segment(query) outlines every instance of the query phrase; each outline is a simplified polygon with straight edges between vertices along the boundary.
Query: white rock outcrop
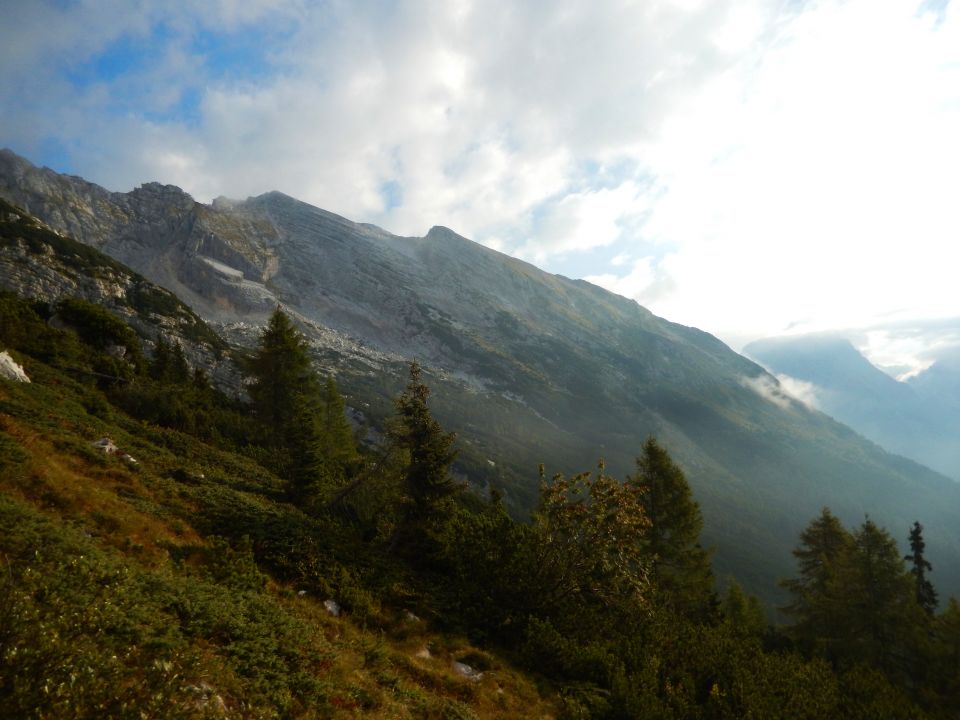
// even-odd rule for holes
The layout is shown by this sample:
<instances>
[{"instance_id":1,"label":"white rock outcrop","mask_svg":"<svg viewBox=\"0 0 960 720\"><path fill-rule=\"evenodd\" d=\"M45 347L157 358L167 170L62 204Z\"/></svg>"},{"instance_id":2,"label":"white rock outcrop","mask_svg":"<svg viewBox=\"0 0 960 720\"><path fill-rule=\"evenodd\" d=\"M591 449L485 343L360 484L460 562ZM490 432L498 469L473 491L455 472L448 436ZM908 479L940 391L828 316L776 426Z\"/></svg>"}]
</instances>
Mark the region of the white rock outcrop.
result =
<instances>
[{"instance_id":1,"label":"white rock outcrop","mask_svg":"<svg viewBox=\"0 0 960 720\"><path fill-rule=\"evenodd\" d=\"M22 367L17 363L13 359L6 351L0 352L0 377L10 380L20 382L30 383L30 380Z\"/></svg>"}]
</instances>

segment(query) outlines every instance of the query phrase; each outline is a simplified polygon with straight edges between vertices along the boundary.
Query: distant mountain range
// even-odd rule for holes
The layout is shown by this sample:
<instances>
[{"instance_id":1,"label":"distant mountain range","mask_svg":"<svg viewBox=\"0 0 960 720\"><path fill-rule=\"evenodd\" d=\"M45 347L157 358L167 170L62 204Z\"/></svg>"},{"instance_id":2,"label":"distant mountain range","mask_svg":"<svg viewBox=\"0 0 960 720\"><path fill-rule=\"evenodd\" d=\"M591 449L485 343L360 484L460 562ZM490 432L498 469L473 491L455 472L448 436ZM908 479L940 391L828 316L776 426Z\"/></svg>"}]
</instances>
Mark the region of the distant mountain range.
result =
<instances>
[{"instance_id":1,"label":"distant mountain range","mask_svg":"<svg viewBox=\"0 0 960 720\"><path fill-rule=\"evenodd\" d=\"M922 463L960 481L960 369L942 360L902 383L873 366L847 339L829 336L798 336L767 339L751 343L743 351L773 372L812 384L811 393L817 407L887 449Z\"/></svg>"},{"instance_id":2,"label":"distant mountain range","mask_svg":"<svg viewBox=\"0 0 960 720\"><path fill-rule=\"evenodd\" d=\"M585 282L549 274L436 226L423 237L398 237L371 225L358 224L276 192L241 201L219 199L205 206L175 187L149 183L129 193L114 193L78 178L38 168L9 151L0 151L0 195L59 231L105 253L177 295L229 343L250 347L268 313L279 303L303 323L322 371L334 374L351 405L375 430L392 411L392 399L403 385L407 361L417 359L426 367L435 413L447 428L458 431L461 454L457 470L480 491L497 486L517 513L530 512L537 499L537 464L570 473L592 468L600 456L614 475L629 472L642 440L654 433L684 467L705 514L705 543L715 546L717 574L735 573L745 586L769 599L776 597L776 582L796 570L790 553L802 528L826 505L849 524L859 524L867 512L904 542L911 522L923 521L936 580L945 592L960 594L960 486L922 465L889 453L838 422L787 396L774 376L707 333L661 319L635 303ZM0 286L23 287L11 265L0 264Z\"/></svg>"}]
</instances>

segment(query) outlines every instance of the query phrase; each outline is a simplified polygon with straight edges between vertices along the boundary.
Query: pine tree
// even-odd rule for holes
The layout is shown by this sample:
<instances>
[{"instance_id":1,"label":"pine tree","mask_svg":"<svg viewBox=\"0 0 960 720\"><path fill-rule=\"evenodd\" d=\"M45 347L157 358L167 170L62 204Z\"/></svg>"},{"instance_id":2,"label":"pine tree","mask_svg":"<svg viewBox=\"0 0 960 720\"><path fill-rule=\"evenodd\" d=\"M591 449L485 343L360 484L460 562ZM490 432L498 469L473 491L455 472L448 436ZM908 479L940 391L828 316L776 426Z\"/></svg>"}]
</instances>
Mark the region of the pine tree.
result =
<instances>
[{"instance_id":1,"label":"pine tree","mask_svg":"<svg viewBox=\"0 0 960 720\"><path fill-rule=\"evenodd\" d=\"M847 670L859 664L879 670L902 681L918 671L926 617L914 599L914 585L893 538L868 518L854 534L849 534L829 510L825 510L801 535L802 546L793 552L800 562L800 577L782 584L795 595L794 603L783 609L798 621L788 630L803 650L831 661L838 669Z\"/></svg>"},{"instance_id":2,"label":"pine tree","mask_svg":"<svg viewBox=\"0 0 960 720\"><path fill-rule=\"evenodd\" d=\"M924 555L925 545L922 534L923 526L916 520L909 534L909 540L911 551L904 559L912 564L910 571L915 581L917 603L928 615L932 617L936 609L938 602L937 594L932 584L926 577L926 571L932 571L932 566L926 559Z\"/></svg>"},{"instance_id":3,"label":"pine tree","mask_svg":"<svg viewBox=\"0 0 960 720\"><path fill-rule=\"evenodd\" d=\"M174 384L185 384L190 380L191 374L189 365L184 354L182 346L179 342L174 342L172 347L167 378L167 381Z\"/></svg>"},{"instance_id":4,"label":"pine tree","mask_svg":"<svg viewBox=\"0 0 960 720\"><path fill-rule=\"evenodd\" d=\"M282 448L293 425L297 410L298 396L316 391L316 380L311 368L311 362L305 341L278 305L261 336L259 348L248 364L254 381L248 388L253 401L255 414L260 422L266 444L275 448Z\"/></svg>"},{"instance_id":5,"label":"pine tree","mask_svg":"<svg viewBox=\"0 0 960 720\"><path fill-rule=\"evenodd\" d=\"M627 483L641 490L640 501L651 525L645 536L644 545L651 564L651 578L656 589L674 609L692 618L704 619L714 611L716 603L710 555L699 543L703 523L699 505L694 501L684 473L674 462L666 450L651 436L644 444L640 455L636 460L636 474L627 477Z\"/></svg>"},{"instance_id":6,"label":"pine tree","mask_svg":"<svg viewBox=\"0 0 960 720\"><path fill-rule=\"evenodd\" d=\"M792 603L782 608L785 613L796 619L788 633L808 652L830 659L836 658L841 619L835 614L840 601L836 595L840 587L838 579L846 559L853 550L853 538L826 506L820 516L810 523L800 535L801 544L792 552L799 564L799 577L782 582L782 586L793 595Z\"/></svg>"},{"instance_id":7,"label":"pine tree","mask_svg":"<svg viewBox=\"0 0 960 720\"><path fill-rule=\"evenodd\" d=\"M746 637L761 637L766 629L766 619L760 602L755 596L745 593L737 582L731 578L722 607L725 623L736 635Z\"/></svg>"},{"instance_id":8,"label":"pine tree","mask_svg":"<svg viewBox=\"0 0 960 720\"><path fill-rule=\"evenodd\" d=\"M320 407L321 439L323 450L331 466L346 478L359 459L355 438L352 427L347 419L344 398L340 393L333 378L328 376L325 383L322 395L322 403Z\"/></svg>"},{"instance_id":9,"label":"pine tree","mask_svg":"<svg viewBox=\"0 0 960 720\"><path fill-rule=\"evenodd\" d=\"M418 363L414 362L410 365L409 383L397 401L397 416L391 435L394 446L407 454L401 484L405 502L399 526L393 540L393 546L402 545L412 553L432 554L447 510L447 504L459 489L450 476L450 467L457 454L454 444L456 437L455 433L445 433L440 425L431 415L427 402L430 392L422 379L422 372Z\"/></svg>"},{"instance_id":10,"label":"pine tree","mask_svg":"<svg viewBox=\"0 0 960 720\"><path fill-rule=\"evenodd\" d=\"M148 367L148 373L150 377L161 382L165 377L169 366L170 354L169 346L162 334L158 336L155 345L153 355Z\"/></svg>"},{"instance_id":11,"label":"pine tree","mask_svg":"<svg viewBox=\"0 0 960 720\"><path fill-rule=\"evenodd\" d=\"M292 500L300 505L307 504L318 496L326 495L331 488L325 486L333 484L331 465L326 452L317 398L309 394L300 394L295 397L292 421L288 434L284 439L287 453L286 472L289 482L289 493Z\"/></svg>"}]
</instances>

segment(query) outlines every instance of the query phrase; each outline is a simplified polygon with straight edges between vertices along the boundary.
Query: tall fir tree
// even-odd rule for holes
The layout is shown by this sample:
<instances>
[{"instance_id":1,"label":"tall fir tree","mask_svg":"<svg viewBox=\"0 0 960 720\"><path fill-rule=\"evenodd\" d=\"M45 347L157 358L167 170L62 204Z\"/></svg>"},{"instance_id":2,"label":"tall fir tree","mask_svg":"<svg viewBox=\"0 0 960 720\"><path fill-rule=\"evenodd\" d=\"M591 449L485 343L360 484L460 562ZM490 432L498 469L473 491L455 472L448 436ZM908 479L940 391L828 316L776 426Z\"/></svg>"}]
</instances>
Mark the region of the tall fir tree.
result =
<instances>
[{"instance_id":1,"label":"tall fir tree","mask_svg":"<svg viewBox=\"0 0 960 720\"><path fill-rule=\"evenodd\" d=\"M294 502L300 505L308 504L318 497L327 495L335 482L330 460L327 454L320 419L320 411L318 399L312 394L300 394L295 397L292 421L285 443L287 451L286 473L289 484L289 495Z\"/></svg>"},{"instance_id":2,"label":"tall fir tree","mask_svg":"<svg viewBox=\"0 0 960 720\"><path fill-rule=\"evenodd\" d=\"M841 619L835 613L840 601L837 594L841 586L838 582L845 560L853 550L853 538L827 507L801 533L800 544L793 552L799 567L798 577L780 583L793 597L792 602L781 609L795 620L788 632L805 652L832 660L837 658Z\"/></svg>"},{"instance_id":3,"label":"tall fir tree","mask_svg":"<svg viewBox=\"0 0 960 720\"><path fill-rule=\"evenodd\" d=\"M693 619L706 619L714 614L717 604L709 552L700 545L700 538L703 522L698 503L693 498L689 485L681 468L675 464L667 451L652 436L644 444L640 455L636 460L636 473L627 477L627 483L640 490L640 501L650 524L643 541L650 564L650 576L656 590L676 611Z\"/></svg>"},{"instance_id":4,"label":"tall fir tree","mask_svg":"<svg viewBox=\"0 0 960 720\"><path fill-rule=\"evenodd\" d=\"M353 430L346 416L345 401L332 377L328 376L324 384L320 406L321 440L322 446L329 463L337 472L345 477L349 475L360 458Z\"/></svg>"},{"instance_id":5,"label":"tall fir tree","mask_svg":"<svg viewBox=\"0 0 960 720\"><path fill-rule=\"evenodd\" d=\"M168 381L174 384L184 384L188 383L191 377L191 370L180 342L174 342L171 350L168 375Z\"/></svg>"},{"instance_id":6,"label":"tall fir tree","mask_svg":"<svg viewBox=\"0 0 960 720\"><path fill-rule=\"evenodd\" d=\"M417 361L410 365L408 384L396 403L397 413L391 435L394 446L406 454L401 484L405 500L399 524L392 543L395 547L400 546L413 555L429 556L435 554L437 541L449 509L448 504L458 489L450 474L450 467L457 454L454 444L456 437L455 433L446 433L432 415L427 404L430 392L422 378L422 371Z\"/></svg>"},{"instance_id":7,"label":"tall fir tree","mask_svg":"<svg viewBox=\"0 0 960 720\"><path fill-rule=\"evenodd\" d=\"M903 558L912 565L910 571L914 578L917 604L930 616L934 615L938 602L938 596L932 584L926 576L927 571L932 571L932 566L924 555L925 547L923 536L923 526L916 520L909 534L911 554Z\"/></svg>"},{"instance_id":8,"label":"tall fir tree","mask_svg":"<svg viewBox=\"0 0 960 720\"><path fill-rule=\"evenodd\" d=\"M171 354L170 345L166 340L162 334L159 334L156 341L152 358L148 367L148 373L151 378L160 382L165 382L169 374L171 359Z\"/></svg>"},{"instance_id":9,"label":"tall fir tree","mask_svg":"<svg viewBox=\"0 0 960 720\"><path fill-rule=\"evenodd\" d=\"M305 340L293 325L288 316L278 306L272 315L267 326L261 335L259 347L248 365L254 380L248 389L267 445L276 448L283 448L297 418L298 396L317 392L317 386Z\"/></svg>"}]
</instances>

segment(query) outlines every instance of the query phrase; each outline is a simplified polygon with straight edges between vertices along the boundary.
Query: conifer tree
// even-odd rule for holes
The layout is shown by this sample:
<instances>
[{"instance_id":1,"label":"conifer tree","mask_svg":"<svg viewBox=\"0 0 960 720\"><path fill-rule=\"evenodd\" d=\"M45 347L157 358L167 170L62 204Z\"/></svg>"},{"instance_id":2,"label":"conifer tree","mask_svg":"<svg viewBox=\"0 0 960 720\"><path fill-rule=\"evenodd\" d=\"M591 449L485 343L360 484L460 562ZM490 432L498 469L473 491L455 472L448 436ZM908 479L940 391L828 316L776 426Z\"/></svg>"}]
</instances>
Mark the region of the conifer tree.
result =
<instances>
[{"instance_id":1,"label":"conifer tree","mask_svg":"<svg viewBox=\"0 0 960 720\"><path fill-rule=\"evenodd\" d=\"M636 474L627 477L627 483L641 490L640 501L651 525L644 538L644 545L651 564L651 578L656 589L675 610L691 617L705 618L715 607L714 583L709 554L699 543L703 522L698 503L694 501L684 473L673 461L668 452L651 436L644 444L640 455L636 460Z\"/></svg>"},{"instance_id":2,"label":"conifer tree","mask_svg":"<svg viewBox=\"0 0 960 720\"><path fill-rule=\"evenodd\" d=\"M171 357L170 346L162 334L157 337L152 358L148 370L150 377L157 381L164 382L169 374Z\"/></svg>"},{"instance_id":3,"label":"conifer tree","mask_svg":"<svg viewBox=\"0 0 960 720\"><path fill-rule=\"evenodd\" d=\"M782 582L782 586L793 595L793 601L781 609L796 620L788 632L807 652L832 659L837 655L836 642L841 633L841 620L835 613L840 601L837 595L840 588L839 579L845 560L853 550L853 538L826 506L819 516L805 528L800 537L801 543L793 552L799 564L799 577Z\"/></svg>"},{"instance_id":4,"label":"conifer tree","mask_svg":"<svg viewBox=\"0 0 960 720\"><path fill-rule=\"evenodd\" d=\"M340 393L333 378L328 376L323 389L320 409L321 435L322 448L330 464L346 477L359 459L356 443L352 427L347 419L344 398Z\"/></svg>"},{"instance_id":5,"label":"conifer tree","mask_svg":"<svg viewBox=\"0 0 960 720\"><path fill-rule=\"evenodd\" d=\"M933 616L938 603L937 594L932 584L926 577L926 571L932 571L932 566L926 559L924 555L925 545L922 534L923 526L916 520L909 534L909 540L911 551L904 559L912 565L910 572L914 576L917 602L929 616Z\"/></svg>"},{"instance_id":6,"label":"conifer tree","mask_svg":"<svg viewBox=\"0 0 960 720\"><path fill-rule=\"evenodd\" d=\"M298 396L316 391L316 380L312 371L306 343L289 318L278 306L272 315L267 326L261 335L260 346L248 365L254 379L249 389L256 415L260 422L267 444L276 448L284 445L297 413Z\"/></svg>"},{"instance_id":7,"label":"conifer tree","mask_svg":"<svg viewBox=\"0 0 960 720\"><path fill-rule=\"evenodd\" d=\"M183 351L182 345L178 342L174 342L171 349L169 366L167 378L168 382L176 384L186 384L190 379L191 375L190 368Z\"/></svg>"},{"instance_id":8,"label":"conifer tree","mask_svg":"<svg viewBox=\"0 0 960 720\"><path fill-rule=\"evenodd\" d=\"M182 345L178 342L169 343L161 333L157 338L151 362L149 364L148 373L152 379L164 384L185 384L190 380L191 376L190 368L183 351Z\"/></svg>"},{"instance_id":9,"label":"conifer tree","mask_svg":"<svg viewBox=\"0 0 960 720\"><path fill-rule=\"evenodd\" d=\"M294 399L293 417L288 435L284 438L288 456L286 471L289 482L289 493L293 501L299 504L307 502L329 490L323 486L332 484L330 461L326 452L323 434L319 418L320 414L316 397L308 394L299 394Z\"/></svg>"},{"instance_id":10,"label":"conifer tree","mask_svg":"<svg viewBox=\"0 0 960 720\"><path fill-rule=\"evenodd\" d=\"M432 553L447 505L458 489L450 475L450 467L457 454L454 444L456 437L455 433L446 433L431 414L427 404L430 391L423 381L421 368L416 361L410 365L408 385L396 402L397 416L391 435L395 447L407 454L401 484L405 502L399 526L393 540L393 545L401 544L411 551L419 550L426 554Z\"/></svg>"},{"instance_id":11,"label":"conifer tree","mask_svg":"<svg viewBox=\"0 0 960 720\"><path fill-rule=\"evenodd\" d=\"M894 540L888 532L868 518L854 534L850 534L828 510L824 509L820 517L811 523L801 536L802 546L793 552L800 562L800 577L782 584L796 596L793 604L783 609L797 620L789 631L803 650L831 661L838 669L847 670L859 664L880 670L892 677L906 678L916 670L917 659L922 655L922 638L926 617L914 597L914 585Z\"/></svg>"},{"instance_id":12,"label":"conifer tree","mask_svg":"<svg viewBox=\"0 0 960 720\"><path fill-rule=\"evenodd\" d=\"M842 602L837 613L843 630L843 643L840 649L846 657L855 662L861 662L889 673L909 671L907 659L915 654L918 633L923 623L923 613L914 599L914 585L894 540L887 531L868 518L854 535L853 551L847 558L848 564L842 577L842 588L838 594Z\"/></svg>"},{"instance_id":13,"label":"conifer tree","mask_svg":"<svg viewBox=\"0 0 960 720\"><path fill-rule=\"evenodd\" d=\"M722 607L725 622L736 635L747 637L753 636L758 637L762 635L766 628L766 621L761 604L755 596L745 593L738 583L731 579Z\"/></svg>"}]
</instances>

